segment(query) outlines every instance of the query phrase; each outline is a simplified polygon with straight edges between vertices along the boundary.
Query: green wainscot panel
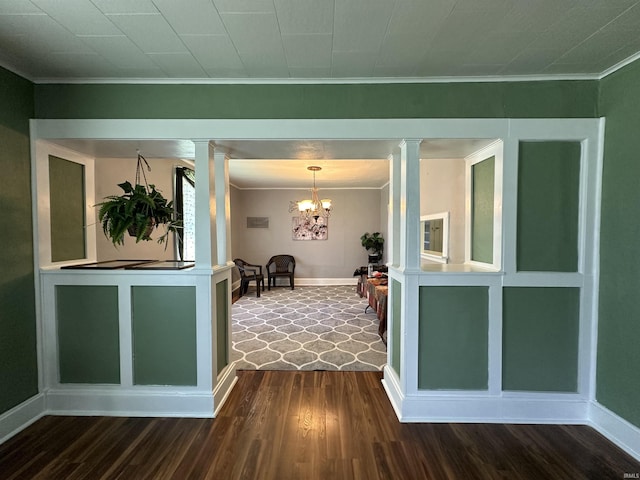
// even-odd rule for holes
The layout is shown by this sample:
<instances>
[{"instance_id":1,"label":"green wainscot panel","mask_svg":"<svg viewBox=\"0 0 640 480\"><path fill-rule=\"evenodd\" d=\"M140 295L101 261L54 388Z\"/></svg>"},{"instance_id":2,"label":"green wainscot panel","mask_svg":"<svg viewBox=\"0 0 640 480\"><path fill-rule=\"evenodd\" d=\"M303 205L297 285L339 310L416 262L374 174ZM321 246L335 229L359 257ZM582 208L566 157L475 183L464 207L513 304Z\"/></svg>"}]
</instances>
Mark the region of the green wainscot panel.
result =
<instances>
[{"instance_id":1,"label":"green wainscot panel","mask_svg":"<svg viewBox=\"0 0 640 480\"><path fill-rule=\"evenodd\" d=\"M517 240L517 270L522 271L551 271L576 272L578 267L578 222L580 166L581 146L579 142L521 142L519 148L518 175Z\"/></svg>"},{"instance_id":2,"label":"green wainscot panel","mask_svg":"<svg viewBox=\"0 0 640 480\"><path fill-rule=\"evenodd\" d=\"M228 302L227 298L228 294L228 282L226 279L216 284L216 329L217 337L216 341L217 349L217 372L218 374L229 364L228 339Z\"/></svg>"},{"instance_id":3,"label":"green wainscot panel","mask_svg":"<svg viewBox=\"0 0 640 480\"><path fill-rule=\"evenodd\" d=\"M471 259L475 261L492 264L493 258L494 202L495 168L495 157L491 157L472 166L472 190L471 249Z\"/></svg>"},{"instance_id":4,"label":"green wainscot panel","mask_svg":"<svg viewBox=\"0 0 640 480\"><path fill-rule=\"evenodd\" d=\"M577 392L580 288L513 287L503 288L503 390L532 391Z\"/></svg>"},{"instance_id":5,"label":"green wainscot panel","mask_svg":"<svg viewBox=\"0 0 640 480\"><path fill-rule=\"evenodd\" d=\"M392 346L391 367L394 369L398 376L400 376L401 362L401 301L402 287L401 283L396 280L392 279L391 298L391 305L393 316L391 328L392 334Z\"/></svg>"},{"instance_id":6,"label":"green wainscot panel","mask_svg":"<svg viewBox=\"0 0 640 480\"><path fill-rule=\"evenodd\" d=\"M457 389L486 390L488 386L488 287L420 287L419 304L419 343L418 388L423 389Z\"/></svg>"},{"instance_id":7,"label":"green wainscot panel","mask_svg":"<svg viewBox=\"0 0 640 480\"><path fill-rule=\"evenodd\" d=\"M118 290L116 286L64 286L56 286L56 316L58 339L60 383L116 384L120 383L119 315L118 308Z\"/></svg>"},{"instance_id":8,"label":"green wainscot panel","mask_svg":"<svg viewBox=\"0 0 640 480\"><path fill-rule=\"evenodd\" d=\"M197 385L196 318L196 288L192 286L133 286L132 291L133 357L134 385Z\"/></svg>"},{"instance_id":9,"label":"green wainscot panel","mask_svg":"<svg viewBox=\"0 0 640 480\"><path fill-rule=\"evenodd\" d=\"M84 165L49 155L49 161L51 248L52 262L81 259L86 258L85 211L85 169Z\"/></svg>"}]
</instances>

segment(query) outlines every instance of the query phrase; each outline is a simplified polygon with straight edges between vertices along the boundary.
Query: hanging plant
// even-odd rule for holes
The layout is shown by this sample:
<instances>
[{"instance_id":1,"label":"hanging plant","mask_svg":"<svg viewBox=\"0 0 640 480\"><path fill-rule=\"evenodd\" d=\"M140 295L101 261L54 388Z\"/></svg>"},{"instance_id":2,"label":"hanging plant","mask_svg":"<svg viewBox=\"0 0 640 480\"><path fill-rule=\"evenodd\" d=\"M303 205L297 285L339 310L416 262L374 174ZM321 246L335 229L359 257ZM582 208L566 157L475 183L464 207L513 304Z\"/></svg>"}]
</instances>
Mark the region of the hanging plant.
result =
<instances>
[{"instance_id":1,"label":"hanging plant","mask_svg":"<svg viewBox=\"0 0 640 480\"><path fill-rule=\"evenodd\" d=\"M165 242L170 232L176 232L181 228L181 224L174 209L172 201L168 201L153 184L148 184L142 165L143 161L149 171L151 170L145 158L138 152L135 187L128 181L117 185L125 192L118 196L114 195L106 197L105 201L96 205L100 207L98 213L98 218L102 226L105 236L110 239L115 246L124 244L125 232L135 238L136 242L152 240L151 235L154 229L161 225L166 225L166 232L156 240L159 244ZM141 183L141 173L145 184Z\"/></svg>"}]
</instances>

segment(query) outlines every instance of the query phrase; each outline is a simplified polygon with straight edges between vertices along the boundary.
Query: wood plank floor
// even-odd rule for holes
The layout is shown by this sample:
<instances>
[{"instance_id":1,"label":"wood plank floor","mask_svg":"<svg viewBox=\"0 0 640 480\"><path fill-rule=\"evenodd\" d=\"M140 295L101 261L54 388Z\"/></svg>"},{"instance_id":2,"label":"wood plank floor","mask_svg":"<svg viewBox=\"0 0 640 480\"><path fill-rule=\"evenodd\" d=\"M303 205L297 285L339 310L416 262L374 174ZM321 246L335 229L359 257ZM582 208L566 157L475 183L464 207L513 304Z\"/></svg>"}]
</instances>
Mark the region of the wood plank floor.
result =
<instances>
[{"instance_id":1,"label":"wood plank floor","mask_svg":"<svg viewBox=\"0 0 640 480\"><path fill-rule=\"evenodd\" d=\"M377 372L305 372L239 371L239 381L216 419L80 417L44 417L0 447L0 476L1 480L18 479L241 479L367 479L473 479L620 479L640 472L640 464L590 428L586 426L454 424L402 424L398 422L380 383L381 374Z\"/></svg>"}]
</instances>

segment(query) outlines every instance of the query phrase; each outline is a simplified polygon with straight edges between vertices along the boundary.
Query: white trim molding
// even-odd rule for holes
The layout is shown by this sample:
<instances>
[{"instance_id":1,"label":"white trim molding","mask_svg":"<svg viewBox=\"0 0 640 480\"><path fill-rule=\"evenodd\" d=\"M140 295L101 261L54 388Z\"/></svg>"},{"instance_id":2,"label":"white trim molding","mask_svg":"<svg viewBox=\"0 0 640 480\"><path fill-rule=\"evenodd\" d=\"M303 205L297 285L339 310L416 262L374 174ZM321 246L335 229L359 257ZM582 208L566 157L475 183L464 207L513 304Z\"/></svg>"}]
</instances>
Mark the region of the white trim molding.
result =
<instances>
[{"instance_id":1,"label":"white trim molding","mask_svg":"<svg viewBox=\"0 0 640 480\"><path fill-rule=\"evenodd\" d=\"M26 428L46 414L45 407L45 396L41 393L34 396L0 415L0 445L10 438Z\"/></svg>"},{"instance_id":2,"label":"white trim molding","mask_svg":"<svg viewBox=\"0 0 640 480\"><path fill-rule=\"evenodd\" d=\"M625 420L597 402L592 400L589 405L588 415L590 425L608 439L639 461L640 461L640 428Z\"/></svg>"}]
</instances>

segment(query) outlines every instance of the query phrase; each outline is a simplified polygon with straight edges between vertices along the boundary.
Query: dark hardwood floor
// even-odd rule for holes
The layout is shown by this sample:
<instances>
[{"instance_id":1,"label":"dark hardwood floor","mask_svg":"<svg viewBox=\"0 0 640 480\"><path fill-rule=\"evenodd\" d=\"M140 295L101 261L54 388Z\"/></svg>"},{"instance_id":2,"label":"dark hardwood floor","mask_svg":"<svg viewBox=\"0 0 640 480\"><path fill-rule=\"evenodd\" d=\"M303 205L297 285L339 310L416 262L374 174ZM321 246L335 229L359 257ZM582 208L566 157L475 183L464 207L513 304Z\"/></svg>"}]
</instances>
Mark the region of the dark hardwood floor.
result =
<instances>
[{"instance_id":1,"label":"dark hardwood floor","mask_svg":"<svg viewBox=\"0 0 640 480\"><path fill-rule=\"evenodd\" d=\"M640 464L587 426L460 424L402 424L398 422L380 383L381 374L377 372L303 372L239 371L239 381L216 419L80 417L45 417L0 446L0 479L218 479L222 480L239 479L352 479L472 479L620 479L640 472Z\"/></svg>"}]
</instances>

